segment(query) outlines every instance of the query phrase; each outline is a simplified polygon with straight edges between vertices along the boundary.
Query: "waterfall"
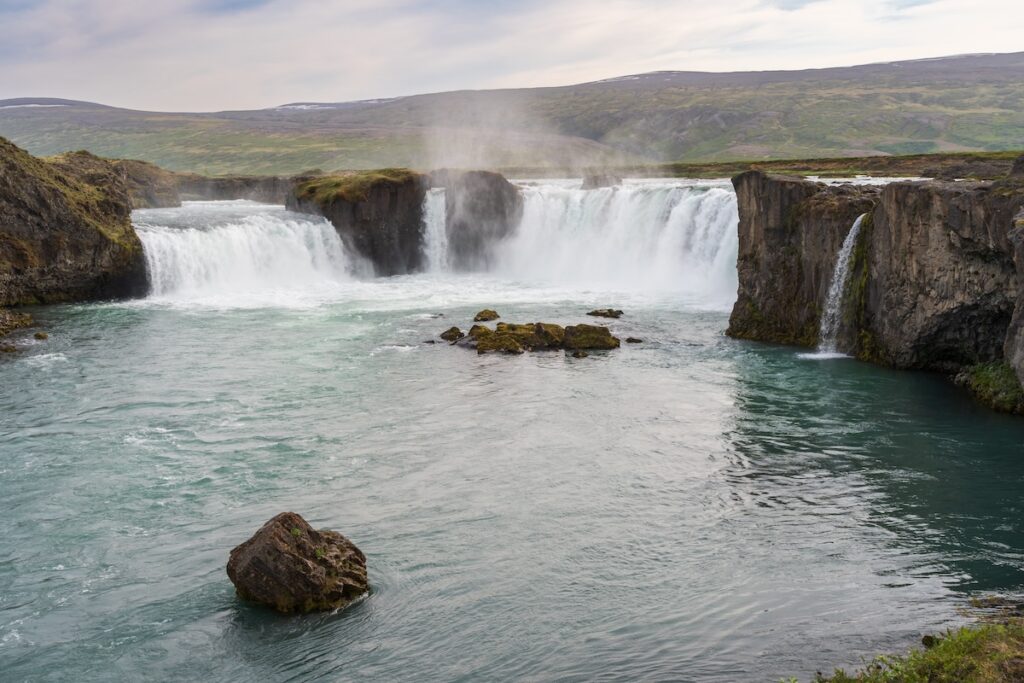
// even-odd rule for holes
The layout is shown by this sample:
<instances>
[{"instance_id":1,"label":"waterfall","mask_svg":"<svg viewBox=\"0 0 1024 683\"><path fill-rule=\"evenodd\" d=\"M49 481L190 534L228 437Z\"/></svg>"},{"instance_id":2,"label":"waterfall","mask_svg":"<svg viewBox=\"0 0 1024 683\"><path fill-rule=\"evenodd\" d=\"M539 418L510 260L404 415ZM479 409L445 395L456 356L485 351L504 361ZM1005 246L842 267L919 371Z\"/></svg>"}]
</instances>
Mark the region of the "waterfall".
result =
<instances>
[{"instance_id":1,"label":"waterfall","mask_svg":"<svg viewBox=\"0 0 1024 683\"><path fill-rule=\"evenodd\" d=\"M521 282L545 283L574 288L640 290L676 290L693 299L712 305L727 306L735 300L738 209L734 192L725 185L697 184L686 181L638 181L611 188L585 190L564 181L545 181L521 185L524 201L522 219L512 235L495 246L492 273ZM432 269L446 268L439 235L443 200L432 194L426 199L425 253Z\"/></svg>"},{"instance_id":2,"label":"waterfall","mask_svg":"<svg viewBox=\"0 0 1024 683\"><path fill-rule=\"evenodd\" d=\"M315 290L349 280L353 266L336 231L327 220L286 212L283 207L263 206L245 202L190 202L180 209L141 210L133 213L133 220L144 248L152 297L191 300L209 297L231 297L233 301L264 298L275 293Z\"/></svg>"},{"instance_id":3,"label":"waterfall","mask_svg":"<svg viewBox=\"0 0 1024 683\"><path fill-rule=\"evenodd\" d=\"M424 254L427 270L431 272L440 272L448 269L448 239L446 225L446 194L444 188L433 188L428 191L425 198L423 214L423 236Z\"/></svg>"},{"instance_id":4,"label":"waterfall","mask_svg":"<svg viewBox=\"0 0 1024 683\"><path fill-rule=\"evenodd\" d=\"M824 312L821 318L819 352L825 354L838 354L838 336L841 319L842 307L848 279L850 263L853 250L859 235L861 224L867 214L862 214L854 222L843 243L839 252L827 296Z\"/></svg>"}]
</instances>

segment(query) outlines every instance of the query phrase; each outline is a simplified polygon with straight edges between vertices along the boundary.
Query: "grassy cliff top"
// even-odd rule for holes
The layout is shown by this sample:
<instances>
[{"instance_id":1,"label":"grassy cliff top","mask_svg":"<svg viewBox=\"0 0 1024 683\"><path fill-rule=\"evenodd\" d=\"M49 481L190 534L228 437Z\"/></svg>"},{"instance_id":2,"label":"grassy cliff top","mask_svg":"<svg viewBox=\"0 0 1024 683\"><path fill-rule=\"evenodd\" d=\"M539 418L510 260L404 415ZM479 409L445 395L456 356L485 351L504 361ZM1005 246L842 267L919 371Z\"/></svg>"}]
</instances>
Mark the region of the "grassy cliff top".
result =
<instances>
[{"instance_id":1,"label":"grassy cliff top","mask_svg":"<svg viewBox=\"0 0 1024 683\"><path fill-rule=\"evenodd\" d=\"M400 185L421 178L421 174L406 168L387 168L377 170L353 172L320 177L300 182L296 188L296 196L301 199L311 200L319 204L325 204L338 199L350 202L364 201L373 187L383 185Z\"/></svg>"}]
</instances>

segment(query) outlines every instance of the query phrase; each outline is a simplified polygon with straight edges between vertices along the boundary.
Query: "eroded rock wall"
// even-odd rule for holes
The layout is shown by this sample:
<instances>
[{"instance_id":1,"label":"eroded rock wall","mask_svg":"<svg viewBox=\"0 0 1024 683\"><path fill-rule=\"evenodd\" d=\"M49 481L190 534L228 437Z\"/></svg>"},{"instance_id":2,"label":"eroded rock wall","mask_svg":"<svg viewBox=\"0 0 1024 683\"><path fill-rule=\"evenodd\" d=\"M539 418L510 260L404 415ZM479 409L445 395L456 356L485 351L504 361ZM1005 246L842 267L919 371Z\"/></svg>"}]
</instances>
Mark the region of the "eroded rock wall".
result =
<instances>
[{"instance_id":1,"label":"eroded rock wall","mask_svg":"<svg viewBox=\"0 0 1024 683\"><path fill-rule=\"evenodd\" d=\"M519 189L500 174L487 171L455 171L441 170L430 174L431 186L445 188L446 212L446 228L451 266L458 270L485 270L494 261L494 250L498 243L512 234L519 224L523 209L523 199Z\"/></svg>"},{"instance_id":2,"label":"eroded rock wall","mask_svg":"<svg viewBox=\"0 0 1024 683\"><path fill-rule=\"evenodd\" d=\"M0 305L13 305L101 299L143 294L146 289L145 263L141 243L130 222L131 203L124 175L114 164L85 152L70 153L46 160L36 158L0 137Z\"/></svg>"}]
</instances>

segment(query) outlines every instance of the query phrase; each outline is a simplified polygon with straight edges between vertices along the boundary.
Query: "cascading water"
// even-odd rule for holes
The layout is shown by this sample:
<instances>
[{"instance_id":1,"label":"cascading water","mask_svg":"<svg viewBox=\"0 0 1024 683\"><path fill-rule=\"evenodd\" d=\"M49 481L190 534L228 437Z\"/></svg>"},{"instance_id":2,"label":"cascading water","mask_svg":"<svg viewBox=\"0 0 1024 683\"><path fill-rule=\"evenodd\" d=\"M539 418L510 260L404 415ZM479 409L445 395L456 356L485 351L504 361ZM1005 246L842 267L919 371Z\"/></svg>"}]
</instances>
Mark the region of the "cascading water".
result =
<instances>
[{"instance_id":1,"label":"cascading water","mask_svg":"<svg viewBox=\"0 0 1024 683\"><path fill-rule=\"evenodd\" d=\"M428 191L424 201L423 220L423 233L424 255L428 272L440 272L448 269L448 239L446 227L446 196L444 188L433 188Z\"/></svg>"},{"instance_id":2,"label":"cascading water","mask_svg":"<svg viewBox=\"0 0 1024 683\"><path fill-rule=\"evenodd\" d=\"M825 308L820 325L820 340L818 349L819 353L827 355L838 355L838 337L842 305L849 275L849 269L853 250L859 235L861 224L867 214L862 214L855 220L840 249L827 296Z\"/></svg>"},{"instance_id":3,"label":"cascading water","mask_svg":"<svg viewBox=\"0 0 1024 683\"><path fill-rule=\"evenodd\" d=\"M521 186L524 197L523 217L512 235L496 246L493 273L519 282L546 283L575 288L638 290L675 290L708 305L726 306L734 300L736 291L737 209L735 194L726 186L689 184L685 181L636 181L612 188L582 190L568 182L551 181ZM435 251L441 240L428 237L438 232L437 222L426 225L428 261L434 269L444 269L445 259ZM427 196L426 216L438 217L434 202L442 203L434 196Z\"/></svg>"},{"instance_id":4,"label":"cascading water","mask_svg":"<svg viewBox=\"0 0 1024 683\"><path fill-rule=\"evenodd\" d=\"M230 297L233 303L250 299L271 300L275 295L298 291L310 292L347 281L354 266L333 226L327 220L287 212L281 207L258 205L246 202L193 202L180 209L136 211L133 219L144 248L152 296L159 298L195 300L209 298Z\"/></svg>"}]
</instances>

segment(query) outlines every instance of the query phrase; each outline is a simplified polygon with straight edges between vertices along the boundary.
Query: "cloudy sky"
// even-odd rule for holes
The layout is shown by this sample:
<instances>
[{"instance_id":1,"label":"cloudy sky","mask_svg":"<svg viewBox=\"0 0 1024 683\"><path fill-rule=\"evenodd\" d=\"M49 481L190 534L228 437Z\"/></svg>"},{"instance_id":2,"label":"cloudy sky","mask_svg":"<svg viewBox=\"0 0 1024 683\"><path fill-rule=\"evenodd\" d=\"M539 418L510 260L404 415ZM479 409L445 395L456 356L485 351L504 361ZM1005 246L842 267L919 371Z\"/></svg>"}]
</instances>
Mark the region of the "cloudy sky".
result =
<instances>
[{"instance_id":1,"label":"cloudy sky","mask_svg":"<svg viewBox=\"0 0 1024 683\"><path fill-rule=\"evenodd\" d=\"M559 85L654 70L702 70L717 71L812 68L979 52L1024 51L1024 2L1018 0L320 0L0 0L0 98L31 96L67 97L141 109L202 111L267 107L293 101L341 101L456 89Z\"/></svg>"}]
</instances>

